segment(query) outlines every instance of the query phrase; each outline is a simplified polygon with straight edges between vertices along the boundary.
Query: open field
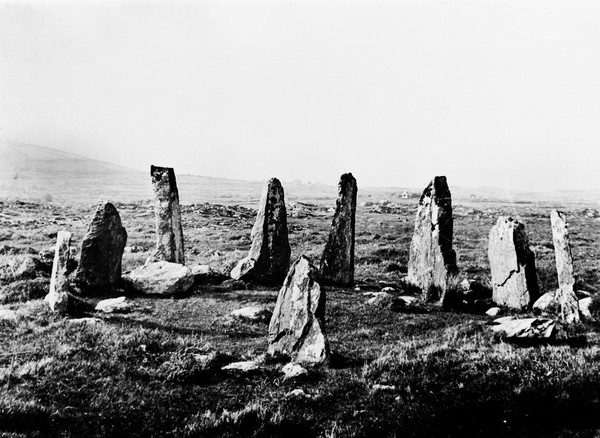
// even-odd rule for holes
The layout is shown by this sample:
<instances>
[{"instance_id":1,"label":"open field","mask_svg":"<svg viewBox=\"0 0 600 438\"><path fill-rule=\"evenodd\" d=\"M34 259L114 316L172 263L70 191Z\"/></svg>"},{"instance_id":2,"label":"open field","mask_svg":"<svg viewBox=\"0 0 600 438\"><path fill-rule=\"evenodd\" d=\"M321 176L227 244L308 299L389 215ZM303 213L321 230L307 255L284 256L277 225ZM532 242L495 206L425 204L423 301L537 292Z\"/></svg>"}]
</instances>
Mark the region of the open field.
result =
<instances>
[{"instance_id":1,"label":"open field","mask_svg":"<svg viewBox=\"0 0 600 438\"><path fill-rule=\"evenodd\" d=\"M80 242L95 206L12 202L0 202L0 303L18 313L16 319L0 320L0 432L7 436L244 436L597 436L600 426L600 326L592 320L543 345L515 345L491 334L486 316L478 312L443 311L427 303L401 310L368 306L363 292L390 286L407 295L400 280L406 270L416 204L414 199L394 205L388 213L374 213L373 208L361 207L357 211L356 279L360 290L327 288L326 325L334 360L331 368L315 368L299 379L284 380L280 364L265 360L260 370L245 374L222 371L221 366L237 360L262 358L267 348L267 325L232 320L227 314L252 302L273 307L278 288L228 287L217 282L197 285L191 295L169 299L131 297L134 307L130 313L101 316L98 324L73 324L48 312L41 300L48 287L49 264L36 255L54 244L57 230L68 229L74 233L74 242ZM474 278L488 284L487 241L489 231L499 215L511 215L525 222L535 256L542 293L556 288L557 283L549 216L552 205L472 202L454 205L455 245L461 278ZM187 265L207 264L224 275L248 252L255 211L240 207L193 203L182 208ZM591 205L570 205L567 210L578 288L596 295L600 286L600 213ZM332 213L316 205L288 207L292 260L305 253L316 264L327 239ZM122 269L129 270L143 263L154 244L153 204L146 202L116 204L129 235ZM289 395L299 387L306 395ZM80 316L93 316L84 307Z\"/></svg>"}]
</instances>

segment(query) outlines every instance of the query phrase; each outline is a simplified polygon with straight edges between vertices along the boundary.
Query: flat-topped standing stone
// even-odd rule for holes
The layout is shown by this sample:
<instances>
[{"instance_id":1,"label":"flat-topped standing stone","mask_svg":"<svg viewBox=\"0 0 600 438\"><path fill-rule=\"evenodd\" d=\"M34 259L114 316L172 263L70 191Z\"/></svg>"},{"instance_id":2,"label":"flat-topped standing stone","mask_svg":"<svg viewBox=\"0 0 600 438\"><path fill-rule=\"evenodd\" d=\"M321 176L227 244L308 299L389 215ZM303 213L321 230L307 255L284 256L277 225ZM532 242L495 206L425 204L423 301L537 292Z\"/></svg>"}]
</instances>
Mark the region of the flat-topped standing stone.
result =
<instances>
[{"instance_id":1,"label":"flat-topped standing stone","mask_svg":"<svg viewBox=\"0 0 600 438\"><path fill-rule=\"evenodd\" d=\"M407 281L413 284L421 289L423 299L431 301L444 300L447 287L448 277L457 273L456 254L453 248L453 224L451 194L445 176L435 176L424 191L419 201L413 237L410 246Z\"/></svg>"},{"instance_id":2,"label":"flat-topped standing stone","mask_svg":"<svg viewBox=\"0 0 600 438\"><path fill-rule=\"evenodd\" d=\"M267 181L262 194L256 220L251 233L252 244L248 255L237 264L231 272L231 277L237 280L252 281L266 283L280 283L286 276L289 267L291 250L288 238L287 218L283 187L278 179L272 178Z\"/></svg>"},{"instance_id":3,"label":"flat-topped standing stone","mask_svg":"<svg viewBox=\"0 0 600 438\"><path fill-rule=\"evenodd\" d=\"M509 217L500 217L490 233L489 238L488 256L490 264L493 290L493 299L496 304L516 309L522 309L528 307L537 299L539 294L535 264L535 255L530 249L527 235L523 224Z\"/></svg>"},{"instance_id":4,"label":"flat-topped standing stone","mask_svg":"<svg viewBox=\"0 0 600 438\"><path fill-rule=\"evenodd\" d=\"M184 255L184 245L178 192L174 169L167 167L159 167L151 165L151 173L152 181L155 197L155 208L156 230L157 241L155 250L153 254L147 262L165 261L174 263L185 264Z\"/></svg>"},{"instance_id":5,"label":"flat-topped standing stone","mask_svg":"<svg viewBox=\"0 0 600 438\"><path fill-rule=\"evenodd\" d=\"M75 278L75 282L83 293L94 293L101 292L106 289L112 289L120 284L121 276L121 267L122 257L127 238L126 229L122 226L120 217L114 205L108 202L100 202L94 217L89 225L88 230L81 243L81 255Z\"/></svg>"},{"instance_id":6,"label":"flat-topped standing stone","mask_svg":"<svg viewBox=\"0 0 600 438\"><path fill-rule=\"evenodd\" d=\"M556 210L552 210L551 215L551 222L558 278L559 287L557 291L556 300L560 306L562 319L567 323L576 323L580 321L579 308L578 300L574 290L574 286L575 282L572 256L566 219L565 214Z\"/></svg>"},{"instance_id":7,"label":"flat-topped standing stone","mask_svg":"<svg viewBox=\"0 0 600 438\"><path fill-rule=\"evenodd\" d=\"M289 356L293 362L314 364L327 363L329 359L329 348L324 328L325 302L325 296L315 278L317 272L306 257L301 256L292 266L279 293L274 311L269 326L269 343L268 354L276 356L280 355Z\"/></svg>"},{"instance_id":8,"label":"flat-topped standing stone","mask_svg":"<svg viewBox=\"0 0 600 438\"><path fill-rule=\"evenodd\" d=\"M54 258L50 283L50 289L44 300L48 303L52 311L64 314L67 313L69 285L67 276L68 270L68 265L70 257L70 245L72 234L67 231L59 231L57 235L57 240Z\"/></svg>"},{"instance_id":9,"label":"flat-topped standing stone","mask_svg":"<svg viewBox=\"0 0 600 438\"><path fill-rule=\"evenodd\" d=\"M351 286L354 282L354 257L355 235L355 218L357 194L357 185L356 180L350 172L341 176L338 188L339 195L328 241L321 258L319 270L319 281L325 284L334 284L342 286Z\"/></svg>"}]
</instances>

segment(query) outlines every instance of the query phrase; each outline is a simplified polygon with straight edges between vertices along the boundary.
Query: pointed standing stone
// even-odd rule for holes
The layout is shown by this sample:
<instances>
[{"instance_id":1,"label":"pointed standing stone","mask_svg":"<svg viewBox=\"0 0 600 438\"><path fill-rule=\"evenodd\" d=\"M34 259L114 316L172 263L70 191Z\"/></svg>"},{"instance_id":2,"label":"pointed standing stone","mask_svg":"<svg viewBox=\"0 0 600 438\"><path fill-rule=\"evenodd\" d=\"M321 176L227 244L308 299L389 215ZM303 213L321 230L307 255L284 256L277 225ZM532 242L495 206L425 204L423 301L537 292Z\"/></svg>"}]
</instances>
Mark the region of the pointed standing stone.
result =
<instances>
[{"instance_id":1,"label":"pointed standing stone","mask_svg":"<svg viewBox=\"0 0 600 438\"><path fill-rule=\"evenodd\" d=\"M523 224L509 217L500 217L490 233L489 238L488 256L490 264L493 290L493 299L496 304L515 309L522 309L530 306L537 299L539 294L535 261L535 255L529 247L529 241Z\"/></svg>"},{"instance_id":2,"label":"pointed standing stone","mask_svg":"<svg viewBox=\"0 0 600 438\"><path fill-rule=\"evenodd\" d=\"M178 192L175 174L173 168L165 167L158 167L151 165L151 173L152 181L155 197L155 212L157 244L153 254L147 262L165 261L174 263L185 264L184 255L184 245Z\"/></svg>"},{"instance_id":3,"label":"pointed standing stone","mask_svg":"<svg viewBox=\"0 0 600 438\"><path fill-rule=\"evenodd\" d=\"M325 294L315 280L316 270L305 256L301 256L292 266L279 293L274 311L269 326L269 342L268 355L282 355L289 356L293 362L314 364L327 363L329 359L329 348L324 328L325 304Z\"/></svg>"},{"instance_id":4,"label":"pointed standing stone","mask_svg":"<svg viewBox=\"0 0 600 438\"><path fill-rule=\"evenodd\" d=\"M122 257L127 238L126 229L122 226L120 217L114 205L108 202L100 202L94 217L89 225L88 230L81 243L81 255L75 278L76 284L82 291L92 293L101 292L105 289L113 289L119 285L121 278L121 267Z\"/></svg>"},{"instance_id":5,"label":"pointed standing stone","mask_svg":"<svg viewBox=\"0 0 600 438\"><path fill-rule=\"evenodd\" d=\"M580 320L578 300L574 290L574 286L575 282L572 255L569 240L569 236L565 214L556 210L552 210L551 215L551 220L553 239L558 277L558 282L559 286L557 293L556 300L560 306L562 319L567 323L576 323Z\"/></svg>"},{"instance_id":6,"label":"pointed standing stone","mask_svg":"<svg viewBox=\"0 0 600 438\"><path fill-rule=\"evenodd\" d=\"M322 256L319 269L319 280L325 284L335 284L343 286L351 286L354 282L354 257L355 235L355 218L357 194L357 185L356 180L350 172L341 176L338 188L339 196L336 202L336 209L331 228L330 235Z\"/></svg>"},{"instance_id":7,"label":"pointed standing stone","mask_svg":"<svg viewBox=\"0 0 600 438\"><path fill-rule=\"evenodd\" d=\"M247 280L266 283L280 283L285 277L289 266L291 250L288 238L287 218L283 187L278 179L272 178L267 181L262 194L256 220L251 233L252 244L248 255L237 264L231 272L231 277L237 280Z\"/></svg>"},{"instance_id":8,"label":"pointed standing stone","mask_svg":"<svg viewBox=\"0 0 600 438\"><path fill-rule=\"evenodd\" d=\"M50 289L44 300L48 303L52 311L58 312L63 314L67 313L69 285L67 275L70 256L70 245L72 234L66 231L59 231L57 235L57 240L54 258L50 283Z\"/></svg>"},{"instance_id":9,"label":"pointed standing stone","mask_svg":"<svg viewBox=\"0 0 600 438\"><path fill-rule=\"evenodd\" d=\"M413 237L410 246L407 281L413 284L421 289L423 299L431 301L443 300L447 289L449 276L456 275L458 270L456 264L456 254L453 248L453 224L451 194L445 176L436 176L425 189L419 201Z\"/></svg>"}]
</instances>

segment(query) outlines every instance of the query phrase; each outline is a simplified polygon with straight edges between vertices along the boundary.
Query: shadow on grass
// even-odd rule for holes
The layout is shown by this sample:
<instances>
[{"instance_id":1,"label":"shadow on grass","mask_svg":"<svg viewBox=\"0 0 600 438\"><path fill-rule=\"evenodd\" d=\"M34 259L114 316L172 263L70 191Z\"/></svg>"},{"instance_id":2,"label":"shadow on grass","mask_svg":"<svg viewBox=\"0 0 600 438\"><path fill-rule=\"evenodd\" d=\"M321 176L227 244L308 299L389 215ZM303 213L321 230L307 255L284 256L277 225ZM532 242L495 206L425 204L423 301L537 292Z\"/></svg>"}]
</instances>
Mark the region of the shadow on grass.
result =
<instances>
[{"instance_id":1,"label":"shadow on grass","mask_svg":"<svg viewBox=\"0 0 600 438\"><path fill-rule=\"evenodd\" d=\"M367 359L356 357L345 356L339 353L332 352L330 356L330 368L335 369L343 369L358 368L368 364L374 360L373 358Z\"/></svg>"}]
</instances>

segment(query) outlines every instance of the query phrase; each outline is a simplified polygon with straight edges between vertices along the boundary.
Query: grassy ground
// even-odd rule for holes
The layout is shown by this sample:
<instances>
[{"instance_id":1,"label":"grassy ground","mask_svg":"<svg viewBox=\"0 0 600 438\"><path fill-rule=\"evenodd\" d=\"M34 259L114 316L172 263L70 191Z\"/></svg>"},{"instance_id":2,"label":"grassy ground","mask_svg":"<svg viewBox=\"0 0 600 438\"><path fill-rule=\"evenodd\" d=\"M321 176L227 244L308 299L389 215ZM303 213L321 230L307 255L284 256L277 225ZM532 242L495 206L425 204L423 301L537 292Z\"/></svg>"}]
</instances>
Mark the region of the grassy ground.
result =
<instances>
[{"instance_id":1,"label":"grassy ground","mask_svg":"<svg viewBox=\"0 0 600 438\"><path fill-rule=\"evenodd\" d=\"M326 324L333 355L332 368L316 368L298 379L284 380L280 364L263 358L267 345L267 325L231 320L229 312L249 304L274 305L277 288L224 291L200 286L188 297L161 299L133 297L134 309L129 313L98 317L99 323L78 325L50 314L41 300L48 286L48 267L36 254L53 245L56 231L68 228L79 242L95 207L4 203L0 207L0 302L18 314L14 320L0 320L0 430L5 436L198 436L325 436L597 436L600 424L600 327L593 320L569 332L568 337L541 345L515 345L492 334L484 315L443 311L427 304L408 312L368 306L362 292L390 285L402 290L399 279L406 270L415 209L414 201L402 204L389 214L370 213L363 207L357 213L356 277L361 290L327 288ZM455 207L455 246L462 277L489 279L487 236L498 216L508 214L525 222L535 254L542 292L557 287L548 206L474 203ZM242 208L194 204L183 209L187 265L208 264L224 273L246 254L255 212ZM596 210L576 206L567 210L578 286L594 294L599 284L600 229ZM117 205L129 236L123 265L126 271L142 264L154 245L153 212L151 203ZM288 219L293 259L304 253L316 263L327 239L332 214L316 207ZM223 364L246 359L264 360L260 370L246 374L220 370ZM293 389L302 389L305 395L290 395Z\"/></svg>"}]
</instances>

